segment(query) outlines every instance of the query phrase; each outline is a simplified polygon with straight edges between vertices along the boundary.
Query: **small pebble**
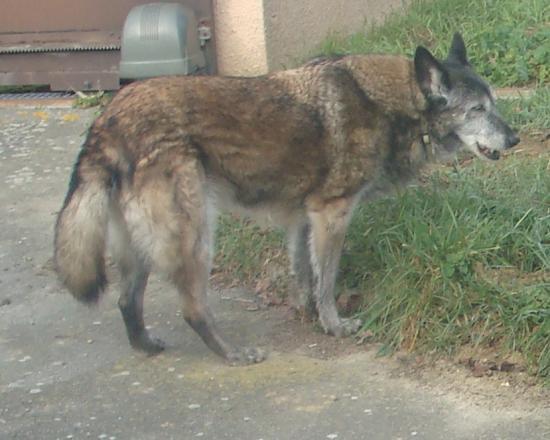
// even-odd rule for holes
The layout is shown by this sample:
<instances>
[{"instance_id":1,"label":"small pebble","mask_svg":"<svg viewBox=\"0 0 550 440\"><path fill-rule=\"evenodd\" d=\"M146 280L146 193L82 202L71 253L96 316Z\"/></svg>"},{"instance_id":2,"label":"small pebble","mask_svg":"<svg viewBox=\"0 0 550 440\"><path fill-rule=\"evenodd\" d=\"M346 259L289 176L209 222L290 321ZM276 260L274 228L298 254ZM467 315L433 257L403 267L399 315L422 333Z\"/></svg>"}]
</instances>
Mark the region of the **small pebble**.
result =
<instances>
[{"instance_id":1,"label":"small pebble","mask_svg":"<svg viewBox=\"0 0 550 440\"><path fill-rule=\"evenodd\" d=\"M338 434L332 433L334 434L331 434L327 435L327 438L332 440L338 438Z\"/></svg>"},{"instance_id":2,"label":"small pebble","mask_svg":"<svg viewBox=\"0 0 550 440\"><path fill-rule=\"evenodd\" d=\"M175 370L175 368L174 367L170 367L169 369L168 367L168 372L174 372Z\"/></svg>"},{"instance_id":3,"label":"small pebble","mask_svg":"<svg viewBox=\"0 0 550 440\"><path fill-rule=\"evenodd\" d=\"M351 396L351 400L358 400L358 396Z\"/></svg>"},{"instance_id":4,"label":"small pebble","mask_svg":"<svg viewBox=\"0 0 550 440\"><path fill-rule=\"evenodd\" d=\"M192 409L197 409L201 407L201 405L199 404L191 404L187 406L189 407L187 408L194 410Z\"/></svg>"},{"instance_id":5,"label":"small pebble","mask_svg":"<svg viewBox=\"0 0 550 440\"><path fill-rule=\"evenodd\" d=\"M242 419L246 422L250 421L251 420L250 417L245 417Z\"/></svg>"},{"instance_id":6,"label":"small pebble","mask_svg":"<svg viewBox=\"0 0 550 440\"><path fill-rule=\"evenodd\" d=\"M43 391L39 388L34 388L36 389L32 389L28 392L31 394L38 394L42 392Z\"/></svg>"}]
</instances>

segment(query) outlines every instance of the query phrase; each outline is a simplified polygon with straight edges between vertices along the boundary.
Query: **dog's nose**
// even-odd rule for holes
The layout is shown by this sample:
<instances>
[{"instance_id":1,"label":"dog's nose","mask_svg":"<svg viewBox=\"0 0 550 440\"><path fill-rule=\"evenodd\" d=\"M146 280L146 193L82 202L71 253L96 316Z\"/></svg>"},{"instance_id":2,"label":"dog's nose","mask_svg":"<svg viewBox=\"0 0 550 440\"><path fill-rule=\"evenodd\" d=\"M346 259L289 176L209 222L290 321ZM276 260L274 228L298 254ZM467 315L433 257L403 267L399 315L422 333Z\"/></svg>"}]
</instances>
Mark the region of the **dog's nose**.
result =
<instances>
[{"instance_id":1,"label":"dog's nose","mask_svg":"<svg viewBox=\"0 0 550 440\"><path fill-rule=\"evenodd\" d=\"M512 134L512 135L508 137L507 141L507 145L506 148L508 149L513 147L519 143L520 141L520 140L519 136L515 133Z\"/></svg>"}]
</instances>

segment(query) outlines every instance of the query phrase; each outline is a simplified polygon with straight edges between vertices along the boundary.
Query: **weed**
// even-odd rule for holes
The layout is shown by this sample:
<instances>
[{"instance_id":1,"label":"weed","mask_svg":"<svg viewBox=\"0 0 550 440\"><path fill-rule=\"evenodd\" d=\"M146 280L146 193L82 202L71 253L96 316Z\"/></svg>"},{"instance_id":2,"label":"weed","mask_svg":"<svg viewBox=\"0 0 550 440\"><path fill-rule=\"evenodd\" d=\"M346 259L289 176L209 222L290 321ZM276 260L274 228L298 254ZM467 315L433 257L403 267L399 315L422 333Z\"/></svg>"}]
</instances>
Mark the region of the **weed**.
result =
<instances>
[{"instance_id":1,"label":"weed","mask_svg":"<svg viewBox=\"0 0 550 440\"><path fill-rule=\"evenodd\" d=\"M78 108L87 108L99 106L102 107L106 105L110 100L112 98L112 94L101 91L90 93L86 93L78 91L76 93L77 97L73 105Z\"/></svg>"}]
</instances>

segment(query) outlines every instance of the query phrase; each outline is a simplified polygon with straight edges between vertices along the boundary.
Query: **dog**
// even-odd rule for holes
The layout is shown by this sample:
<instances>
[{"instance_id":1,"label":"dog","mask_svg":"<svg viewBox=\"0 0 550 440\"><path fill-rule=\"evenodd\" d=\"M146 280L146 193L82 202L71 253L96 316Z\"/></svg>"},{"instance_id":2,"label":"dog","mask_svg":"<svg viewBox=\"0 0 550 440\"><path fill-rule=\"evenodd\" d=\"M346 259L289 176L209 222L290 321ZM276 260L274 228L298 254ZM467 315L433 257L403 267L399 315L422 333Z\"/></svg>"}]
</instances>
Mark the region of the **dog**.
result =
<instances>
[{"instance_id":1,"label":"dog","mask_svg":"<svg viewBox=\"0 0 550 440\"><path fill-rule=\"evenodd\" d=\"M491 88L470 66L462 37L455 33L447 59L438 61L427 49L419 45L412 59L401 56L369 54L316 59L301 67L252 78L224 77L161 77L130 84L120 91L90 128L75 165L66 197L55 226L55 265L61 281L79 301L95 303L106 286L105 263L107 244L121 274L121 294L118 302L131 346L152 355L165 347L146 331L143 318L143 297L150 270L159 270L174 284L182 297L184 318L211 350L231 363L243 364L259 362L265 358L264 350L232 346L219 332L206 300L217 212L227 210L258 218L268 218L287 232L292 274L295 280L294 303L309 313L316 313L324 332L337 336L351 335L360 329L361 321L339 316L333 292L345 233L355 206L412 180L426 163L451 157L463 148L486 160L497 160L501 152L519 143L519 137L498 114Z\"/></svg>"}]
</instances>

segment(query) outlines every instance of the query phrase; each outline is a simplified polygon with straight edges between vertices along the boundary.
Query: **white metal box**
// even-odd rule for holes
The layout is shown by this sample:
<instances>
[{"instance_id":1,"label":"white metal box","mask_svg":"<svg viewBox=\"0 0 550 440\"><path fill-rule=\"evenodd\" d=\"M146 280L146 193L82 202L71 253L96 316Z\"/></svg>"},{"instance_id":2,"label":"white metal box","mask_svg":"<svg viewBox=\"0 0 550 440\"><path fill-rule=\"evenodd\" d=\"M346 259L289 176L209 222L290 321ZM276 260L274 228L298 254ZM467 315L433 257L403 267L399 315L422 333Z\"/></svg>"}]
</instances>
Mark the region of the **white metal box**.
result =
<instances>
[{"instance_id":1,"label":"white metal box","mask_svg":"<svg viewBox=\"0 0 550 440\"><path fill-rule=\"evenodd\" d=\"M194 13L191 9L176 3L152 3L134 7L128 14L123 29L121 49L120 79L137 79L168 75L186 75L195 73L205 68L205 57L200 48L196 18Z\"/></svg>"}]
</instances>

